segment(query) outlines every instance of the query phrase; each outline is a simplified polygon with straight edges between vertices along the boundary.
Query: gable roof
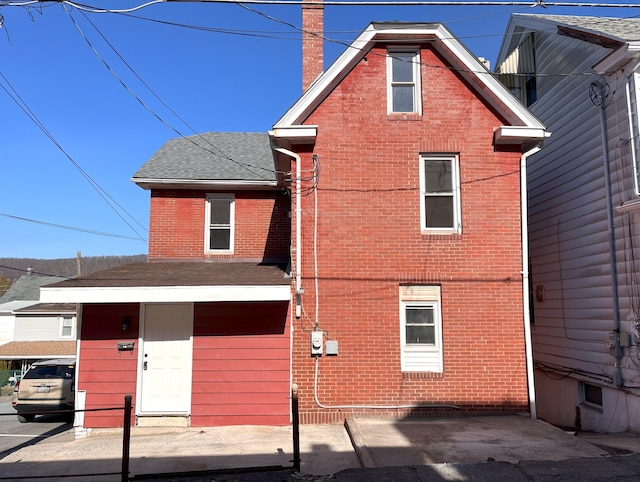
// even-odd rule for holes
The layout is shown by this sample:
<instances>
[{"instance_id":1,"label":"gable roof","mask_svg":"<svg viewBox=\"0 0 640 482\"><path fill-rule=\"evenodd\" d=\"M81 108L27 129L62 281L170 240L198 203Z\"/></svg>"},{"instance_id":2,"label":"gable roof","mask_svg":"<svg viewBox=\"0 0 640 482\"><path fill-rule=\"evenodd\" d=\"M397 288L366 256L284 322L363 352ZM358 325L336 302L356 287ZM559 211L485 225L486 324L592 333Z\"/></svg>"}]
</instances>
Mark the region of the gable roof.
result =
<instances>
[{"instance_id":1,"label":"gable roof","mask_svg":"<svg viewBox=\"0 0 640 482\"><path fill-rule=\"evenodd\" d=\"M498 143L523 144L528 142L537 144L547 136L544 125L509 92L463 44L441 23L421 23L388 22L370 24L333 64L306 90L302 96L276 123L271 134L274 139L282 139L288 142L307 141L315 136L317 127L301 125L313 111L345 77L357 63L367 55L376 43L432 42L435 49L452 65L477 93L491 105L510 124L501 128L494 139Z\"/></svg>"},{"instance_id":2,"label":"gable roof","mask_svg":"<svg viewBox=\"0 0 640 482\"><path fill-rule=\"evenodd\" d=\"M607 51L611 62L595 68L599 72L613 68L621 62L627 61L640 55L640 18L623 18L555 15L529 14L512 14L507 25L503 41L496 62L496 67L500 66L511 52L533 31L544 30L550 33L556 33L600 45L605 48L614 50L614 54Z\"/></svg>"},{"instance_id":3,"label":"gable roof","mask_svg":"<svg viewBox=\"0 0 640 482\"><path fill-rule=\"evenodd\" d=\"M172 139L165 143L133 176L131 180L147 190L155 186L170 187L206 187L210 186L223 187L235 187L268 188L277 186L276 172L268 133L232 133L211 132L192 136Z\"/></svg>"},{"instance_id":4,"label":"gable roof","mask_svg":"<svg viewBox=\"0 0 640 482\"><path fill-rule=\"evenodd\" d=\"M0 299L0 303L3 303L11 301L22 300L36 301L40 299L40 287L64 280L64 277L46 276L41 276L31 274L33 275L25 275L16 280Z\"/></svg>"}]
</instances>

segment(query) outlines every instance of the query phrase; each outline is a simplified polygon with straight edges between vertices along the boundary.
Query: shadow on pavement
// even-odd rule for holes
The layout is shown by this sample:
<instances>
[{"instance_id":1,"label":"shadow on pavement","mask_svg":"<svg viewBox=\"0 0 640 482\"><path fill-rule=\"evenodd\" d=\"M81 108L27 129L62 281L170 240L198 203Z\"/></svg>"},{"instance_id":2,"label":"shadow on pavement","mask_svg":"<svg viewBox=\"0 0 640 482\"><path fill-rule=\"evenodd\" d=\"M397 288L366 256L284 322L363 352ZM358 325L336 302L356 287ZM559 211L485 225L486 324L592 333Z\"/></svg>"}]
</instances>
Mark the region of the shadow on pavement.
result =
<instances>
[{"instance_id":1,"label":"shadow on pavement","mask_svg":"<svg viewBox=\"0 0 640 482\"><path fill-rule=\"evenodd\" d=\"M11 448L0 451L0 461L11 454L29 446L35 445L51 437L68 431L72 428L72 424L65 421L61 415L45 415L36 418L32 423L35 424L58 423L63 423L63 425L59 425L50 430L39 435L35 435L24 442Z\"/></svg>"}]
</instances>

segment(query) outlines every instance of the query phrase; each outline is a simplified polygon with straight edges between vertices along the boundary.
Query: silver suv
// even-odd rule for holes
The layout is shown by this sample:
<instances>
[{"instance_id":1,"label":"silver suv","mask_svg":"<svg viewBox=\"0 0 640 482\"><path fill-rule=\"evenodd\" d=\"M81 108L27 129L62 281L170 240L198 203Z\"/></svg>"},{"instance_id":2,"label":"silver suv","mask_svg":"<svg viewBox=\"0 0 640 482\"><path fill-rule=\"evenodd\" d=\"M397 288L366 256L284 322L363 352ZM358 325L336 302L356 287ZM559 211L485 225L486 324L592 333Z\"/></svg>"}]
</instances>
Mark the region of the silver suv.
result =
<instances>
[{"instance_id":1,"label":"silver suv","mask_svg":"<svg viewBox=\"0 0 640 482\"><path fill-rule=\"evenodd\" d=\"M54 359L40 361L33 363L13 390L12 405L18 412L17 417L21 423L33 421L35 415L64 410L73 410L75 405L75 359ZM74 412L64 414L64 418L69 421L73 420Z\"/></svg>"}]
</instances>

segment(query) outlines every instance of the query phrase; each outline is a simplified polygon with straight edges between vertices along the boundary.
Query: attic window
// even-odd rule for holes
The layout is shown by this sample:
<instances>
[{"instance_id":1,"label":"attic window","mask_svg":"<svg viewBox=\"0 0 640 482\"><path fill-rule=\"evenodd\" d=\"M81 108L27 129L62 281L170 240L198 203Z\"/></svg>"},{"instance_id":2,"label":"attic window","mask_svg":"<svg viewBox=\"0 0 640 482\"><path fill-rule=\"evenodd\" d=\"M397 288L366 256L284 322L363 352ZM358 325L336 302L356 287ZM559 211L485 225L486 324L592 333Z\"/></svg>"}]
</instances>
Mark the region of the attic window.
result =
<instances>
[{"instance_id":1,"label":"attic window","mask_svg":"<svg viewBox=\"0 0 640 482\"><path fill-rule=\"evenodd\" d=\"M388 113L416 113L421 114L420 91L420 60L419 51L416 49L404 50L389 50L387 54L387 81L388 103Z\"/></svg>"}]
</instances>

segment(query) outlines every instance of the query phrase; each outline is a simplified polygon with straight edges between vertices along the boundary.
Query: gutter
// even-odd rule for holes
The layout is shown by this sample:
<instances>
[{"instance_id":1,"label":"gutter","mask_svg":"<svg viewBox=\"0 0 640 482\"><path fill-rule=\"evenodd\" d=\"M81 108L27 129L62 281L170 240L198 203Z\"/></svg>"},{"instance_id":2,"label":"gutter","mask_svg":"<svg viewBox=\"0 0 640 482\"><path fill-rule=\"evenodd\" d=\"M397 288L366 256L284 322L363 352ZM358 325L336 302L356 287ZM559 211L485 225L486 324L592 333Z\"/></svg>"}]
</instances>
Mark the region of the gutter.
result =
<instances>
[{"instance_id":1,"label":"gutter","mask_svg":"<svg viewBox=\"0 0 640 482\"><path fill-rule=\"evenodd\" d=\"M301 159L299 155L292 151L278 146L272 141L272 149L280 153L293 158L296 165L295 198L296 206L295 210L296 216L296 225L295 229L296 233L295 270L295 296L296 294L295 314L296 318L301 318L301 297L303 291L301 284L301 268L302 264L301 257L301 216L302 212L301 205L301 188L300 184L301 172Z\"/></svg>"},{"instance_id":2,"label":"gutter","mask_svg":"<svg viewBox=\"0 0 640 482\"><path fill-rule=\"evenodd\" d=\"M525 348L528 391L530 414L531 419L537 419L533 356L532 351L531 326L531 316L529 302L529 279L530 275L529 271L528 224L528 203L526 166L528 157L540 151L542 149L537 146L524 153L521 158L520 174L521 196L522 267L523 318L524 328Z\"/></svg>"}]
</instances>

